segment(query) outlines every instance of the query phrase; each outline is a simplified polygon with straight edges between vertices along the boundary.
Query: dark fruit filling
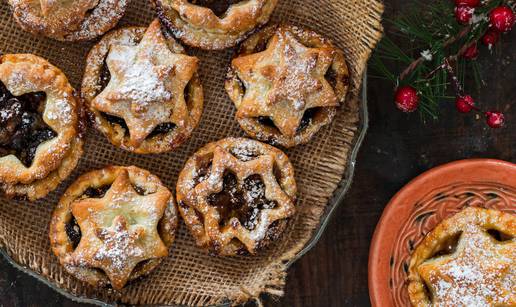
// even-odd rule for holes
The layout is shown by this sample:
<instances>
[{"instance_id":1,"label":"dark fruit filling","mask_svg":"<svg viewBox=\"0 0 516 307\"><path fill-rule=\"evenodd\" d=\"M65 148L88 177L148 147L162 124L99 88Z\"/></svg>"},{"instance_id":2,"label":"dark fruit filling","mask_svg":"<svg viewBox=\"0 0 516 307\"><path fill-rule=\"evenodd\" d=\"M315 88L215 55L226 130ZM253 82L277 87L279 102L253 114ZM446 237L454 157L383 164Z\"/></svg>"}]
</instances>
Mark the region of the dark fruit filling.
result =
<instances>
[{"instance_id":1,"label":"dark fruit filling","mask_svg":"<svg viewBox=\"0 0 516 307\"><path fill-rule=\"evenodd\" d=\"M257 119L259 123L265 126L272 127L277 129L277 128L274 123L272 119L270 117L262 116L261 116L257 118Z\"/></svg>"},{"instance_id":2,"label":"dark fruit filling","mask_svg":"<svg viewBox=\"0 0 516 307\"><path fill-rule=\"evenodd\" d=\"M144 196L142 195L146 195L146 193L145 189L144 189L141 187L133 184L133 188L138 194Z\"/></svg>"},{"instance_id":3,"label":"dark fruit filling","mask_svg":"<svg viewBox=\"0 0 516 307\"><path fill-rule=\"evenodd\" d=\"M512 235L506 234L495 229L490 229L486 232L490 235L496 240L500 242L509 241L513 239Z\"/></svg>"},{"instance_id":4,"label":"dark fruit filling","mask_svg":"<svg viewBox=\"0 0 516 307\"><path fill-rule=\"evenodd\" d=\"M301 121L299 126L295 132L300 133L311 125L318 112L322 109L320 108L312 108L307 110L306 110ZM262 125L276 129L278 129L271 118L269 117L261 116L255 119Z\"/></svg>"},{"instance_id":5,"label":"dark fruit filling","mask_svg":"<svg viewBox=\"0 0 516 307\"><path fill-rule=\"evenodd\" d=\"M90 187L82 194L87 198L100 198L104 197L104 196L109 189L110 189L111 185L103 185L105 186L97 187Z\"/></svg>"},{"instance_id":6,"label":"dark fruit filling","mask_svg":"<svg viewBox=\"0 0 516 307\"><path fill-rule=\"evenodd\" d=\"M337 84L337 77L334 70L332 69L330 69L326 72L325 77L326 81L333 87L331 88L335 88Z\"/></svg>"},{"instance_id":7,"label":"dark fruit filling","mask_svg":"<svg viewBox=\"0 0 516 307\"><path fill-rule=\"evenodd\" d=\"M254 230L257 225L260 211L276 207L276 202L266 199L265 194L265 185L259 175L252 175L245 179L243 185L239 186L235 175L228 172L224 177L223 189L220 193L213 194L208 197L208 203L212 206L216 207L222 217L221 225L227 225L232 218L236 217L245 228L249 230Z\"/></svg>"},{"instance_id":8,"label":"dark fruit filling","mask_svg":"<svg viewBox=\"0 0 516 307\"><path fill-rule=\"evenodd\" d=\"M101 116L105 118L110 124L114 126L117 125L124 129L126 137L128 134L129 136L129 129L124 119L120 118L121 117L114 116L104 112L100 112Z\"/></svg>"},{"instance_id":9,"label":"dark fruit filling","mask_svg":"<svg viewBox=\"0 0 516 307\"><path fill-rule=\"evenodd\" d=\"M297 133L300 133L312 124L313 120L317 114L320 109L321 108L313 108L306 110L301 121L299 126L297 130Z\"/></svg>"},{"instance_id":10,"label":"dark fruit filling","mask_svg":"<svg viewBox=\"0 0 516 307\"><path fill-rule=\"evenodd\" d=\"M226 13L230 6L237 3L242 2L242 0L227 0L223 1L219 0L190 0L187 2L197 5L209 8L210 9L219 17L222 17Z\"/></svg>"},{"instance_id":11,"label":"dark fruit filling","mask_svg":"<svg viewBox=\"0 0 516 307\"><path fill-rule=\"evenodd\" d=\"M441 249L436 252L432 257L433 258L451 254L453 254L455 251L459 241L462 234L463 233L459 233L457 234L452 236L446 239L446 241L441 244Z\"/></svg>"},{"instance_id":12,"label":"dark fruit filling","mask_svg":"<svg viewBox=\"0 0 516 307\"><path fill-rule=\"evenodd\" d=\"M102 91L106 88L109 83L111 79L111 75L106 62L104 59L103 65L101 69L99 83L100 87L100 91Z\"/></svg>"},{"instance_id":13,"label":"dark fruit filling","mask_svg":"<svg viewBox=\"0 0 516 307\"><path fill-rule=\"evenodd\" d=\"M202 163L197 172L196 176L194 180L194 186L198 185L198 184L206 179L210 172L212 165L211 160L210 162Z\"/></svg>"},{"instance_id":14,"label":"dark fruit filling","mask_svg":"<svg viewBox=\"0 0 516 307\"><path fill-rule=\"evenodd\" d=\"M46 98L46 94L43 92L30 93L19 96L13 96L8 90L3 83L0 82L0 157L13 154L27 167L31 166L38 146L42 143L58 136L43 120L41 116Z\"/></svg>"},{"instance_id":15,"label":"dark fruit filling","mask_svg":"<svg viewBox=\"0 0 516 307\"><path fill-rule=\"evenodd\" d=\"M73 248L77 247L80 241L82 236L80 228L77 223L76 219L73 216L72 218L65 226L65 230L72 244Z\"/></svg>"},{"instance_id":16,"label":"dark fruit filling","mask_svg":"<svg viewBox=\"0 0 516 307\"><path fill-rule=\"evenodd\" d=\"M146 137L149 139L161 134L165 134L168 133L174 129L175 129L176 125L172 123L163 123L159 125Z\"/></svg>"}]
</instances>

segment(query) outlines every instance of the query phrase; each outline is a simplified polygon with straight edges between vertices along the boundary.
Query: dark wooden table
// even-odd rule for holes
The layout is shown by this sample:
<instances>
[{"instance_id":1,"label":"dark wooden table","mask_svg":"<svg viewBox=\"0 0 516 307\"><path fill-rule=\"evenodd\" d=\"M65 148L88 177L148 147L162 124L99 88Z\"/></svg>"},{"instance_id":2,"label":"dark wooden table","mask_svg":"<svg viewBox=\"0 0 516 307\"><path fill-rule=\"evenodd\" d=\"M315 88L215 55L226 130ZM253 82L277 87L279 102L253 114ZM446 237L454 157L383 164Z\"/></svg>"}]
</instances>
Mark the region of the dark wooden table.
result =
<instances>
[{"instance_id":1,"label":"dark wooden table","mask_svg":"<svg viewBox=\"0 0 516 307\"><path fill-rule=\"evenodd\" d=\"M369 80L369 98L370 128L357 160L357 169L352 187L342 204L338 209L317 246L290 269L285 297L278 300L268 299L266 305L281 306L369 306L367 282L367 262L370 241L377 222L386 203L403 185L419 174L440 164L467 158L495 158L516 162L516 51L516 29L511 34L505 36L503 46L492 57L484 49L480 59L487 87L479 93L473 93L485 107L504 110L509 123L503 130L492 130L483 123L483 119L457 114L453 104L443 106L439 121L422 123L417 114L407 115L400 113L394 108L391 85L374 79ZM0 306L83 306L64 298L43 284L11 267L3 258L0 262ZM397 13L404 0L387 1L386 16L391 17Z\"/></svg>"}]
</instances>

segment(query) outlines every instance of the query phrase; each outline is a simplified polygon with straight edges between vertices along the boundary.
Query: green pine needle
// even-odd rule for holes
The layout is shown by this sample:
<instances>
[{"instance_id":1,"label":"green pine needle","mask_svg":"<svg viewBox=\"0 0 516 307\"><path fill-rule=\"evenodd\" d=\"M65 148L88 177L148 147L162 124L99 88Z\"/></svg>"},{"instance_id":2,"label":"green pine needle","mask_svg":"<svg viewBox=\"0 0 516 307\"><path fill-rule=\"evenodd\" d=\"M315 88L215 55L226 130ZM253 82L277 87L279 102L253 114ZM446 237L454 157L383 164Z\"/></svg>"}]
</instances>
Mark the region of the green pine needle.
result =
<instances>
[{"instance_id":1,"label":"green pine needle","mask_svg":"<svg viewBox=\"0 0 516 307\"><path fill-rule=\"evenodd\" d=\"M391 30L380 42L371 61L372 77L378 78L392 82L395 88L401 85L410 85L417 90L421 98L419 110L423 121L438 118L440 105L454 100L455 96L451 90L452 88L448 79L448 72L444 69L439 70L429 78L428 75L443 63L445 59L455 55L466 45L479 40L488 28L488 13L495 7L503 4L506 0L491 0L476 9L475 16L477 20L471 27L470 32L450 45L445 46L448 40L457 36L465 28L456 21L454 13L454 1L446 0L427 1L415 1L398 17L392 20L386 20ZM472 74L478 91L484 85L480 72L479 64L475 61L467 61L460 57L453 63L458 80L464 81L466 75ZM422 56L423 52L432 56L423 61L401 81L399 76L403 70ZM395 67L395 72L391 69Z\"/></svg>"}]
</instances>

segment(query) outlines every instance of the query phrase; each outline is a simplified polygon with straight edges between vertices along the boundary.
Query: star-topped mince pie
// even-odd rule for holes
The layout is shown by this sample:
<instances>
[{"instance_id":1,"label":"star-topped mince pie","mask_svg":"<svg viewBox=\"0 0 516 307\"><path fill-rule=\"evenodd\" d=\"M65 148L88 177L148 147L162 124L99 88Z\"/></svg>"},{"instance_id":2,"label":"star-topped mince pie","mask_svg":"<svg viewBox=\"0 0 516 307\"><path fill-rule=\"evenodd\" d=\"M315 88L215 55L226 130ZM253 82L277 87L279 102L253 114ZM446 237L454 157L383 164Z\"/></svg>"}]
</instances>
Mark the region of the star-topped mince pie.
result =
<instances>
[{"instance_id":1,"label":"star-topped mince pie","mask_svg":"<svg viewBox=\"0 0 516 307\"><path fill-rule=\"evenodd\" d=\"M237 108L236 117L241 126L249 135L260 140L288 147L306 143L324 126L331 122L339 106L345 99L349 81L349 75L343 52L336 48L328 40L309 30L287 25L277 25L268 27L253 35L244 42L231 64L226 83L226 90Z\"/></svg>"},{"instance_id":2,"label":"star-topped mince pie","mask_svg":"<svg viewBox=\"0 0 516 307\"><path fill-rule=\"evenodd\" d=\"M227 1L213 0L152 0L156 7L160 19L174 34L178 38L186 44L206 50L218 50L233 47L245 38L250 32L268 22L277 4L278 0L231 0Z\"/></svg>"},{"instance_id":3,"label":"star-topped mince pie","mask_svg":"<svg viewBox=\"0 0 516 307\"><path fill-rule=\"evenodd\" d=\"M413 306L516 306L516 216L510 213L506 213L494 210L471 207L440 223L433 231L429 233L417 248L412 256L409 269L409 295Z\"/></svg>"},{"instance_id":4,"label":"star-topped mince pie","mask_svg":"<svg viewBox=\"0 0 516 307\"><path fill-rule=\"evenodd\" d=\"M243 138L228 138L207 145L195 153L188 161L179 176L176 190L179 210L187 226L199 245L212 253L221 255L254 254L259 250L278 238L295 212L296 186L293 168L287 156L281 151L269 145Z\"/></svg>"},{"instance_id":5,"label":"star-topped mince pie","mask_svg":"<svg viewBox=\"0 0 516 307\"><path fill-rule=\"evenodd\" d=\"M115 26L124 15L128 0L8 0L12 7L14 16L19 25L25 30L32 33L45 36L62 41L74 41L91 40L103 34Z\"/></svg>"},{"instance_id":6,"label":"star-topped mince pie","mask_svg":"<svg viewBox=\"0 0 516 307\"><path fill-rule=\"evenodd\" d=\"M87 64L82 86L82 94L94 124L113 144L127 150L140 154L168 152L176 148L189 138L193 130L199 123L203 108L203 90L197 73L198 59L184 54L184 49L171 37L161 30L159 21L155 20L146 30L142 28L125 28L114 31L105 36L90 52L87 59Z\"/></svg>"},{"instance_id":7,"label":"star-topped mince pie","mask_svg":"<svg viewBox=\"0 0 516 307\"><path fill-rule=\"evenodd\" d=\"M10 197L20 197L32 200L44 197L72 172L82 154L81 121L79 101L65 75L58 69L42 58L28 54L8 54L0 57L0 188Z\"/></svg>"},{"instance_id":8,"label":"star-topped mince pie","mask_svg":"<svg viewBox=\"0 0 516 307\"><path fill-rule=\"evenodd\" d=\"M84 174L70 186L60 200L53 214L49 232L52 250L66 270L75 277L94 286L110 285L117 290L122 289L128 282L151 272L166 257L175 237L178 219L176 207L172 193L164 186L158 178L147 171L133 166L129 167L112 166Z\"/></svg>"}]
</instances>

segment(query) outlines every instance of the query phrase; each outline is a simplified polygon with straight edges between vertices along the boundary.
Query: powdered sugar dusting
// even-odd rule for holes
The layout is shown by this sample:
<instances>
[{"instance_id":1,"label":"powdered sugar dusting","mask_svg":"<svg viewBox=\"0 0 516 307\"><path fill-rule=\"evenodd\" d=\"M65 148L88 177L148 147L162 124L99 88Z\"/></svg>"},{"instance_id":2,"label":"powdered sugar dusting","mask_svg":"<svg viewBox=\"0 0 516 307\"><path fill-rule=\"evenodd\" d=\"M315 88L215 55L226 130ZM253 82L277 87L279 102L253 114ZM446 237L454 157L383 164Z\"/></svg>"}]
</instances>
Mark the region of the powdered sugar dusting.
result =
<instances>
[{"instance_id":1,"label":"powdered sugar dusting","mask_svg":"<svg viewBox=\"0 0 516 307\"><path fill-rule=\"evenodd\" d=\"M128 260L144 256L144 252L141 247L134 243L138 240L138 235L142 229L140 228L131 230L126 228L120 222L119 224L115 224L113 229L102 230L100 236L103 240L104 244L99 248L94 256L94 260L101 261L105 259L109 259L111 265L111 269L122 270L130 263Z\"/></svg>"},{"instance_id":2,"label":"powdered sugar dusting","mask_svg":"<svg viewBox=\"0 0 516 307\"><path fill-rule=\"evenodd\" d=\"M246 162L255 159L259 154L259 149L254 142L242 142L231 148L231 154L232 154L240 160Z\"/></svg>"},{"instance_id":3,"label":"powdered sugar dusting","mask_svg":"<svg viewBox=\"0 0 516 307\"><path fill-rule=\"evenodd\" d=\"M434 273L430 278L436 294L434 306L462 306L475 307L499 305L509 305L515 301L510 299L516 288L516 275L515 250L510 257L504 257L499 251L500 245L496 243L480 228L473 226L468 226L464 232L459 243L460 256L446 262L439 266L438 275Z\"/></svg>"},{"instance_id":4,"label":"powdered sugar dusting","mask_svg":"<svg viewBox=\"0 0 516 307\"><path fill-rule=\"evenodd\" d=\"M137 102L142 105L147 105L152 102L171 99L172 95L166 88L163 81L158 75L153 64L151 63L149 59L141 59L137 60L137 55L138 49L129 47L114 49L108 56L107 62L112 61L120 63L133 63L130 65L126 65L126 68L123 72L124 80L117 89L119 93L127 98Z\"/></svg>"}]
</instances>

